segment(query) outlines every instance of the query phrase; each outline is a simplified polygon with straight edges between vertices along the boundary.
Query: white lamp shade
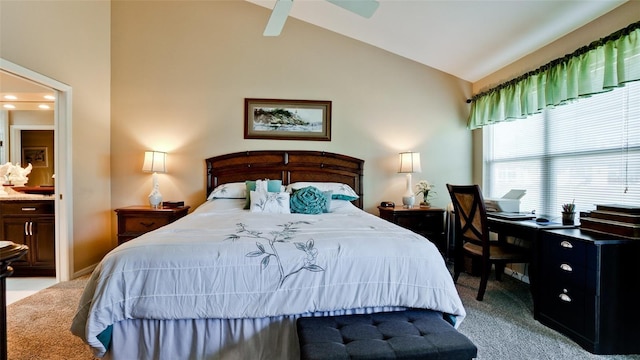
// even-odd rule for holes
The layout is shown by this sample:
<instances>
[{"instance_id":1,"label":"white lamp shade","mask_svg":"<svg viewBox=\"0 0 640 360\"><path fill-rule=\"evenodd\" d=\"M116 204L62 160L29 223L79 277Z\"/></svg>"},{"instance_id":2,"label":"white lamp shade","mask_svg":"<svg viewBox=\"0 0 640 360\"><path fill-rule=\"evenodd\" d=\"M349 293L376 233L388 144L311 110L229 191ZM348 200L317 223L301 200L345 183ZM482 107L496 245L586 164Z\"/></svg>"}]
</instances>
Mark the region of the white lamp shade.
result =
<instances>
[{"instance_id":1,"label":"white lamp shade","mask_svg":"<svg viewBox=\"0 0 640 360\"><path fill-rule=\"evenodd\" d=\"M400 155L399 160L400 162L399 173L416 173L421 172L420 153L416 152L404 152L399 154Z\"/></svg>"},{"instance_id":2,"label":"white lamp shade","mask_svg":"<svg viewBox=\"0 0 640 360\"><path fill-rule=\"evenodd\" d=\"M166 172L166 152L150 151L145 151L144 161L143 164L142 171L147 172L157 172L162 173Z\"/></svg>"}]
</instances>

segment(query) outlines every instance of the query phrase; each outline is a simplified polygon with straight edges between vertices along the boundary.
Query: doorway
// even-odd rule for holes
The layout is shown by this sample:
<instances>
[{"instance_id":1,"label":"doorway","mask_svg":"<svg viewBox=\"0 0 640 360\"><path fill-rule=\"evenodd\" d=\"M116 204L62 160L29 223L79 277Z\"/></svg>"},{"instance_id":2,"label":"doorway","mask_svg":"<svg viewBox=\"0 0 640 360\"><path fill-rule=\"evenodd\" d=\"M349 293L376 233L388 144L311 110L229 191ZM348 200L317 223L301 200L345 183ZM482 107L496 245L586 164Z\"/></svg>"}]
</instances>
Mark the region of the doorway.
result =
<instances>
[{"instance_id":1,"label":"doorway","mask_svg":"<svg viewBox=\"0 0 640 360\"><path fill-rule=\"evenodd\" d=\"M69 233L73 223L71 179L72 170L71 155L71 102L72 90L70 86L18 65L4 59L0 58L0 71L19 78L26 82L30 82L52 90L55 94L54 113L54 142L53 146L55 182L56 182L54 202L55 210L55 247L56 269L56 281L69 281L73 270L73 240Z\"/></svg>"}]
</instances>

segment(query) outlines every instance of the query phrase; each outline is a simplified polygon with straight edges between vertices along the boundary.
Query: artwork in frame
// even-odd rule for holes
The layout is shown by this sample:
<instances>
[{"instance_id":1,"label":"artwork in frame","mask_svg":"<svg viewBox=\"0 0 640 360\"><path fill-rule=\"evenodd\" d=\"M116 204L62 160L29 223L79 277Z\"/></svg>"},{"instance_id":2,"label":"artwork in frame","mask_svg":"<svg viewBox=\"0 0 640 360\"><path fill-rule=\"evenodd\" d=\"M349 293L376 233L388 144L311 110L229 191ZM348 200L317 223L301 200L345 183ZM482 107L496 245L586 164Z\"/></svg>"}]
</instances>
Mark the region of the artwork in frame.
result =
<instances>
[{"instance_id":1,"label":"artwork in frame","mask_svg":"<svg viewBox=\"0 0 640 360\"><path fill-rule=\"evenodd\" d=\"M307 140L330 141L331 137L331 101L265 99L245 98L245 110L244 139L251 139Z\"/></svg>"},{"instance_id":2,"label":"artwork in frame","mask_svg":"<svg viewBox=\"0 0 640 360\"><path fill-rule=\"evenodd\" d=\"M48 167L48 147L24 147L22 150L22 163L27 164L31 163L33 168L44 168Z\"/></svg>"}]
</instances>

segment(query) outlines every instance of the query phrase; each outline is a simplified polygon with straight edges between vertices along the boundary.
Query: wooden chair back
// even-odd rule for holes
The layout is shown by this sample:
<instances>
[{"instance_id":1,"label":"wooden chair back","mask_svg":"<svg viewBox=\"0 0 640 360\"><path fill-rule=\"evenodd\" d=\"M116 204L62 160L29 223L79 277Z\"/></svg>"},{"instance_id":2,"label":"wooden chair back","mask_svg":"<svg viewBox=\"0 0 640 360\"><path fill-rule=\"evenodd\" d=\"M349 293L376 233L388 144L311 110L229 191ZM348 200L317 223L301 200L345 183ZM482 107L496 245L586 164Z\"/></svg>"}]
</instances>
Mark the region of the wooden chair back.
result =
<instances>
[{"instance_id":1,"label":"wooden chair back","mask_svg":"<svg viewBox=\"0 0 640 360\"><path fill-rule=\"evenodd\" d=\"M489 234L486 209L481 191L479 185L453 185L447 184L447 188L450 194L454 208L455 213L456 231L456 236L460 238L458 242L469 241L474 242L483 247L483 251L486 249L488 256L489 246Z\"/></svg>"}]
</instances>

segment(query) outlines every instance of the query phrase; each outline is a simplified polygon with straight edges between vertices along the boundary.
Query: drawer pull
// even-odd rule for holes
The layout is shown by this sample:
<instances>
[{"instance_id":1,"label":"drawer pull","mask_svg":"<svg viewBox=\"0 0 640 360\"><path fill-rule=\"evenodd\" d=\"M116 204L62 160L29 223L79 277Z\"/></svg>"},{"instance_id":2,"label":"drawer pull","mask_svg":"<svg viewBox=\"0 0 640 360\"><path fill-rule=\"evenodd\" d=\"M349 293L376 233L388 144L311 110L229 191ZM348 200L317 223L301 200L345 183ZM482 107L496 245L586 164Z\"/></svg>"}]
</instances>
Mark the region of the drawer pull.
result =
<instances>
[{"instance_id":1,"label":"drawer pull","mask_svg":"<svg viewBox=\"0 0 640 360\"><path fill-rule=\"evenodd\" d=\"M564 301L565 302L570 302L573 300L566 294L563 293L559 295L560 300Z\"/></svg>"},{"instance_id":2,"label":"drawer pull","mask_svg":"<svg viewBox=\"0 0 640 360\"><path fill-rule=\"evenodd\" d=\"M38 209L34 207L24 207L20 209L23 211L35 211Z\"/></svg>"},{"instance_id":3,"label":"drawer pull","mask_svg":"<svg viewBox=\"0 0 640 360\"><path fill-rule=\"evenodd\" d=\"M573 245L568 241L562 241L560 244L561 247L568 248L573 248Z\"/></svg>"},{"instance_id":4,"label":"drawer pull","mask_svg":"<svg viewBox=\"0 0 640 360\"><path fill-rule=\"evenodd\" d=\"M572 267L569 265L564 263L560 265L560 269L568 272L572 272Z\"/></svg>"},{"instance_id":5,"label":"drawer pull","mask_svg":"<svg viewBox=\"0 0 640 360\"><path fill-rule=\"evenodd\" d=\"M154 224L155 226L155 222L140 222L141 226L142 224L143 226L148 228L153 226Z\"/></svg>"}]
</instances>

